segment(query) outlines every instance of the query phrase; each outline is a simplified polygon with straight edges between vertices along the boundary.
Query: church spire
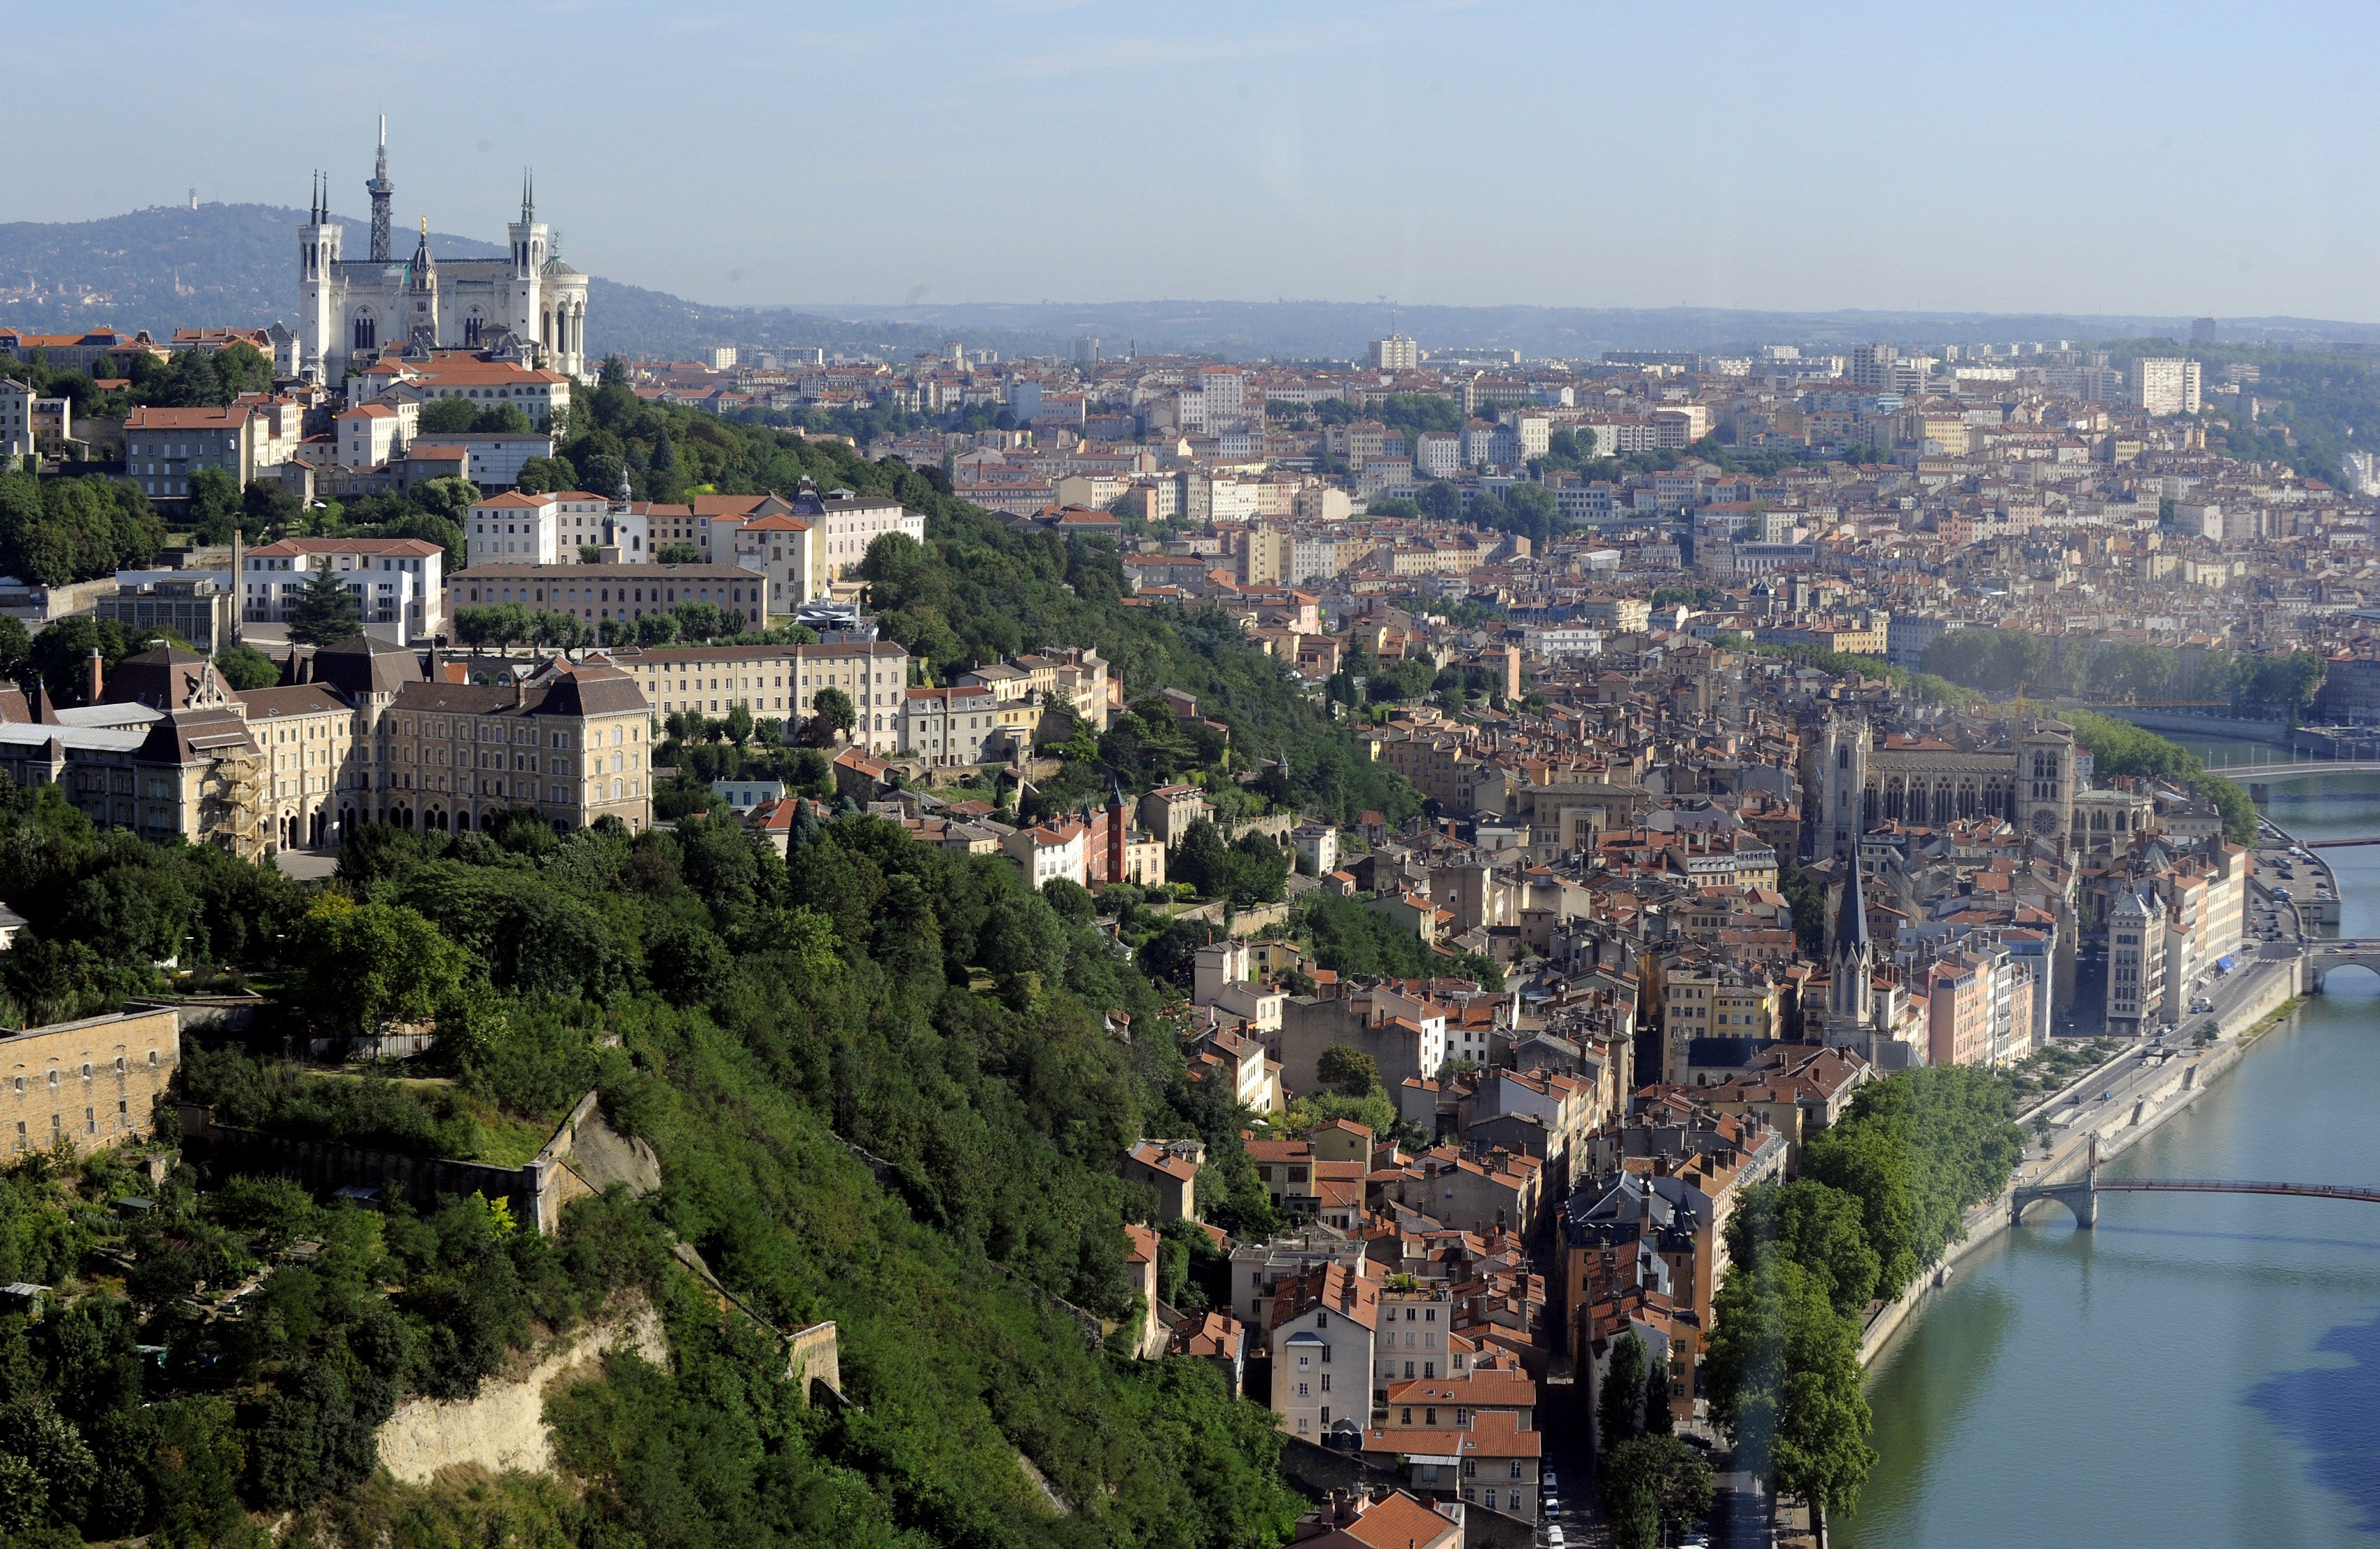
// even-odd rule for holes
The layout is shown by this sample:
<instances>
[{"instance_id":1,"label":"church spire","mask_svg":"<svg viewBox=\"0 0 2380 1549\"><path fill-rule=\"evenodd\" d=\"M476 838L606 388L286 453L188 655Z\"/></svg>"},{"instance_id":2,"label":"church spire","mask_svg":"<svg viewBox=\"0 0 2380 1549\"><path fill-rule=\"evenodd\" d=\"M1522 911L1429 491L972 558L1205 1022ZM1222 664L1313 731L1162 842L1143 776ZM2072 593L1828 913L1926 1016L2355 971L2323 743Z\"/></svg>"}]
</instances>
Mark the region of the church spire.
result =
<instances>
[{"instance_id":1,"label":"church spire","mask_svg":"<svg viewBox=\"0 0 2380 1549\"><path fill-rule=\"evenodd\" d=\"M1855 853L1849 862L1835 928L1834 953L1839 960L1848 953L1856 951L1864 957L1868 952L1870 944L1862 888L1861 867Z\"/></svg>"}]
</instances>

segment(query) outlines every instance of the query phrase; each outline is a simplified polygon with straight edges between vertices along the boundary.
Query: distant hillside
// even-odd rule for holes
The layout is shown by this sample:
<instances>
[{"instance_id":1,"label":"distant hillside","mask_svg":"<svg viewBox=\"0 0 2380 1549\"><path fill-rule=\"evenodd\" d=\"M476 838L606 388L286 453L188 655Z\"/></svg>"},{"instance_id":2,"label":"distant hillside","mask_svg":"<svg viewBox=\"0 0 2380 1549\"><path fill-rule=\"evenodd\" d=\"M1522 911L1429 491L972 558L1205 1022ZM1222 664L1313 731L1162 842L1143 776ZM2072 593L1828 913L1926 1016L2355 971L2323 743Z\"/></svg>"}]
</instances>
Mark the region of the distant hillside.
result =
<instances>
[{"instance_id":1,"label":"distant hillside","mask_svg":"<svg viewBox=\"0 0 2380 1549\"><path fill-rule=\"evenodd\" d=\"M1742 350L1771 343L1839 349L1879 340L1907 345L2126 338L2160 334L2188 339L2193 320L2184 317L1887 311L1779 312L1703 308L1635 309L1404 306L1392 312L1380 303L1153 300L1096 303L956 303L911 307L835 307L841 315L909 323L931 332L995 329L1064 341L1091 334L1111 357L1136 344L1139 351L1208 353L1233 358L1354 359L1393 326L1433 351L1507 349L1529 357L1590 358L1609 349ZM2380 341L2380 325L2281 317L2219 320L2219 338L2260 344Z\"/></svg>"},{"instance_id":2,"label":"distant hillside","mask_svg":"<svg viewBox=\"0 0 2380 1549\"><path fill-rule=\"evenodd\" d=\"M296 319L298 227L307 219L304 212L255 204L205 204L198 208L157 207L96 221L68 224L11 223L0 225L0 323L47 332L106 325L160 333L176 326L259 326ZM443 233L431 234L432 253L451 257L503 257L503 247ZM344 254L359 257L369 251L369 222L342 217ZM408 232L403 239L407 257L417 237Z\"/></svg>"},{"instance_id":3,"label":"distant hillside","mask_svg":"<svg viewBox=\"0 0 2380 1549\"><path fill-rule=\"evenodd\" d=\"M598 276L591 280L588 339L592 352L680 357L710 345L808 347L899 359L951 338L1007 354L1062 353L1076 336L1098 336L1106 354L1189 352L1239 358L1353 359L1393 324L1430 350L1516 349L1525 357L1591 357L1614 347L1734 351L1773 342L1837 348L1877 339L1910 345L2052 339L2188 338L2192 320L2184 317L1884 311L1771 312L1730 309L1405 306L1392 314L1379 303L1189 300L750 308L712 307ZM262 324L295 318L296 231L305 212L272 205L154 207L85 224L0 224L0 323L51 332L109 324L128 329ZM2380 342L2380 325L2283 317L2221 319L2218 337L2246 345ZM503 257L501 246L452 234L431 233L432 252L442 257ZM367 249L368 224L342 216L346 254ZM397 247L409 257L415 236L401 231Z\"/></svg>"},{"instance_id":4,"label":"distant hillside","mask_svg":"<svg viewBox=\"0 0 2380 1549\"><path fill-rule=\"evenodd\" d=\"M176 326L261 326L297 316L297 231L307 212L261 204L203 204L198 208L155 207L102 220L67 224L0 224L0 325L53 333L106 325L162 333ZM598 276L591 279L588 340L592 352L675 356L712 344L800 345L902 357L955 336L975 346L1024 354L1054 348L1053 339L998 327L967 327L953 333L940 323L880 321L845 321L786 310L710 308ZM431 250L441 258L504 257L502 245L433 231ZM344 254L358 257L369 250L369 221L342 216ZM395 245L409 257L417 236L403 231Z\"/></svg>"}]
</instances>

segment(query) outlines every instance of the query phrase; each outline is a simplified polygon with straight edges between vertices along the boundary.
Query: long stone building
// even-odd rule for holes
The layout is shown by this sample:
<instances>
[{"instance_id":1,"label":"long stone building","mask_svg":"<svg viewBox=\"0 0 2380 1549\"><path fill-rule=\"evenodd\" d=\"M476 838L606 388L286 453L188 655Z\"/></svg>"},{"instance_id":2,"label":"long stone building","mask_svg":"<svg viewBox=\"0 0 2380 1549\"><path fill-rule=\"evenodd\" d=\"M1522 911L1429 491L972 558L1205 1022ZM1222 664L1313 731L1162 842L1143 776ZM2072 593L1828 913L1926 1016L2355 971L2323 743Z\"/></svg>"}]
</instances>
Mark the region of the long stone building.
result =
<instances>
[{"instance_id":1,"label":"long stone building","mask_svg":"<svg viewBox=\"0 0 2380 1549\"><path fill-rule=\"evenodd\" d=\"M369 820L434 831L468 831L515 809L533 810L562 832L615 816L634 833L650 825L652 716L635 678L609 663L550 660L509 685L470 684L426 675L415 651L360 635L319 650L306 666L308 681L252 691L228 688L207 659L176 647L158 647L124 659L85 706L55 710L34 689L0 721L0 768L22 784L55 784L96 821L162 841L179 838L253 858L270 849L332 845Z\"/></svg>"}]
</instances>

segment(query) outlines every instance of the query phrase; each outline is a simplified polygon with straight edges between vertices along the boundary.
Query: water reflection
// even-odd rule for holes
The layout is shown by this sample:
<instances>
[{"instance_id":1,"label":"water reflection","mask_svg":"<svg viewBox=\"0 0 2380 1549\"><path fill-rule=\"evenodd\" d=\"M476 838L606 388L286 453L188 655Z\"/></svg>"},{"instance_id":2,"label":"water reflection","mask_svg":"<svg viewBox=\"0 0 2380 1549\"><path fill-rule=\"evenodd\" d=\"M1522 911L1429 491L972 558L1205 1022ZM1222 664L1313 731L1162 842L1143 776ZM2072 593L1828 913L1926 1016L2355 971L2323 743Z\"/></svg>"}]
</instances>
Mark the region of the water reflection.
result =
<instances>
[{"instance_id":1,"label":"water reflection","mask_svg":"<svg viewBox=\"0 0 2380 1549\"><path fill-rule=\"evenodd\" d=\"M2292 1438L2307 1458L2306 1472L2313 1480L2347 1498L2362 1516L2355 1526L2365 1533L2380 1533L2380 1461L2374 1458L2380 1445L2380 1315L2372 1322L2332 1328L2315 1347L2317 1352L2344 1356L2346 1361L2277 1374L2258 1386L2245 1400Z\"/></svg>"}]
</instances>

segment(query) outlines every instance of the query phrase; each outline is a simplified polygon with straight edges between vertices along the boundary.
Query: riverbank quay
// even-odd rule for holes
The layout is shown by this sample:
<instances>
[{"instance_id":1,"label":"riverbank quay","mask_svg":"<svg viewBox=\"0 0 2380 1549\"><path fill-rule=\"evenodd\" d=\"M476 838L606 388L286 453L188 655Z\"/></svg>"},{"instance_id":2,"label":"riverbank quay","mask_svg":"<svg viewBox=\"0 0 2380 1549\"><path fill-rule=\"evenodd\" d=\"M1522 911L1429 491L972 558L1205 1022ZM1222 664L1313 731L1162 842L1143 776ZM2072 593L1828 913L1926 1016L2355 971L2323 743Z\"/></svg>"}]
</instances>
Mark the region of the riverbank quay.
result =
<instances>
[{"instance_id":1,"label":"riverbank quay","mask_svg":"<svg viewBox=\"0 0 2380 1549\"><path fill-rule=\"evenodd\" d=\"M1894 1338L1937 1291L1951 1281L1960 1265L2014 1227L2011 1201L2015 1189L2073 1180L2087 1171L2094 1141L2102 1165L2130 1150L2238 1064L2246 1047L2289 1018L2302 994L2303 963L2293 957L2255 961L2240 970L2240 983L2214 1013L2220 1031L2213 1043L2186 1050L2151 1043L2138 1044L2095 1068L2018 1117L2021 1126L2049 1119L2055 1135L2048 1156L2021 1168L1996 1198L1972 1208L1963 1218L1964 1235L1894 1301L1873 1307L1864 1328L1859 1359L1870 1370ZM2090 1096L2095 1087L2105 1100Z\"/></svg>"}]
</instances>

